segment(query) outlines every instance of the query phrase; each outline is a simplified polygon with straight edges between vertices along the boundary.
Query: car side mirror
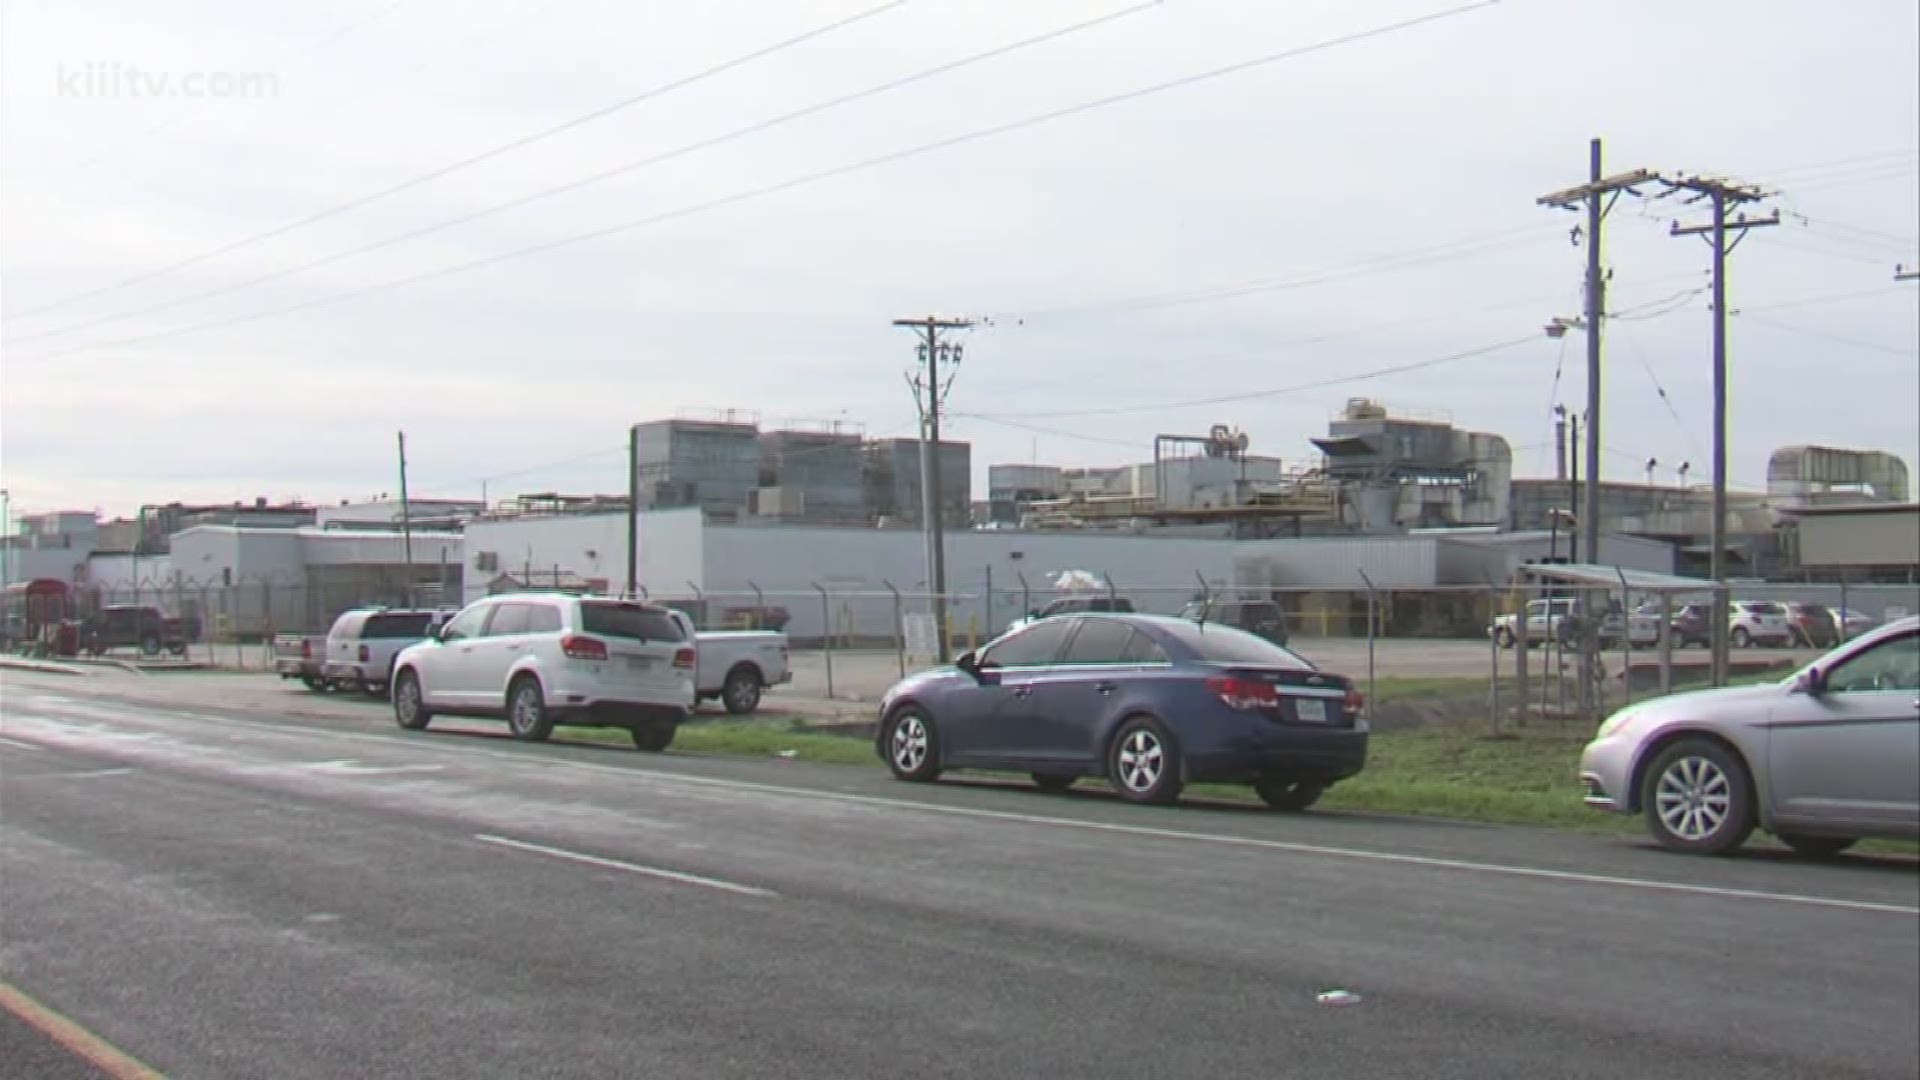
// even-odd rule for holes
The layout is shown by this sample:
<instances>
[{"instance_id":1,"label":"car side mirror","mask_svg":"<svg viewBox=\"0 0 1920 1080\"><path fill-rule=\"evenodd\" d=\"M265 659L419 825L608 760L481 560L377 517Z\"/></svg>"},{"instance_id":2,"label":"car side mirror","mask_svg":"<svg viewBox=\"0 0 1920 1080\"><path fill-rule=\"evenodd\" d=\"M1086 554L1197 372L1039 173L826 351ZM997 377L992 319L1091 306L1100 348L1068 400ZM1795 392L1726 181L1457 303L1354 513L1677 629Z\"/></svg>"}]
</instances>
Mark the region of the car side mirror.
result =
<instances>
[{"instance_id":1,"label":"car side mirror","mask_svg":"<svg viewBox=\"0 0 1920 1080\"><path fill-rule=\"evenodd\" d=\"M1817 668L1810 668L1797 679L1794 686L1794 691L1814 696L1819 696L1827 692L1827 681L1825 673Z\"/></svg>"},{"instance_id":2,"label":"car side mirror","mask_svg":"<svg viewBox=\"0 0 1920 1080\"><path fill-rule=\"evenodd\" d=\"M1036 619L1040 617L1040 611L1037 609L1030 609L1027 613L1027 618L1032 619Z\"/></svg>"},{"instance_id":3,"label":"car side mirror","mask_svg":"<svg viewBox=\"0 0 1920 1080\"><path fill-rule=\"evenodd\" d=\"M977 654L970 650L959 655L954 661L954 666L958 669L971 675L977 675L979 671Z\"/></svg>"}]
</instances>

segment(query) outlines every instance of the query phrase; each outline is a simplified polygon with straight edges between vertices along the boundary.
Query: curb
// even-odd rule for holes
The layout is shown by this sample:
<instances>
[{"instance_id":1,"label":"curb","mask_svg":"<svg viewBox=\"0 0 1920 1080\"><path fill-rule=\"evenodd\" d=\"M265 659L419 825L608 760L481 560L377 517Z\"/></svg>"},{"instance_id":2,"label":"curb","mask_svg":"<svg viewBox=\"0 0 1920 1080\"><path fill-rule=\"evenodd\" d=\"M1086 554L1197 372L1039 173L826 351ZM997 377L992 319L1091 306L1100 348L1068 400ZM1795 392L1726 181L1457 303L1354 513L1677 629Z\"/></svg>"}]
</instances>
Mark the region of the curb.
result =
<instances>
[{"instance_id":1,"label":"curb","mask_svg":"<svg viewBox=\"0 0 1920 1080\"><path fill-rule=\"evenodd\" d=\"M39 661L9 657L0 657L0 669L5 669L83 677L94 674L80 666L51 662Z\"/></svg>"}]
</instances>

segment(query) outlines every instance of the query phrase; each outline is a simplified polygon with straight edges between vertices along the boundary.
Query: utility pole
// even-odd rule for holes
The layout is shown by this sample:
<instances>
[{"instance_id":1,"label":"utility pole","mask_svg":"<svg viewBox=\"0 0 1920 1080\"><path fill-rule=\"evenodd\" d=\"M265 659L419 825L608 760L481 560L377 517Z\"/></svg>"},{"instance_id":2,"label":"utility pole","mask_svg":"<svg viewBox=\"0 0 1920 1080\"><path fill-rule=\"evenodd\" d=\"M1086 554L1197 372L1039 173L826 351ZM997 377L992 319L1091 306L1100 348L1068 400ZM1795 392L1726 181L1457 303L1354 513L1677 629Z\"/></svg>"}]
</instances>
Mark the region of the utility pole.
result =
<instances>
[{"instance_id":1,"label":"utility pole","mask_svg":"<svg viewBox=\"0 0 1920 1080\"><path fill-rule=\"evenodd\" d=\"M15 543L9 489L0 488L0 588L11 583L11 564L12 550Z\"/></svg>"},{"instance_id":2,"label":"utility pole","mask_svg":"<svg viewBox=\"0 0 1920 1080\"><path fill-rule=\"evenodd\" d=\"M1575 508L1579 502L1580 484L1580 463L1579 459L1581 422L1578 415L1568 417L1571 454L1569 498L1569 512L1574 518L1569 527L1569 563L1579 564L1580 538L1578 530L1582 523L1580 510Z\"/></svg>"},{"instance_id":3,"label":"utility pole","mask_svg":"<svg viewBox=\"0 0 1920 1080\"><path fill-rule=\"evenodd\" d=\"M1601 327L1605 304L1605 279L1602 264L1602 226L1606 215L1623 190L1632 194L1634 186L1653 178L1652 172L1643 169L1611 176L1602 176L1602 142L1594 137L1589 146L1589 182L1538 198L1537 205L1586 210L1585 239L1588 254L1585 284L1585 328L1587 336L1587 439L1586 473L1588 480L1584 505L1579 511L1590 557L1598 552L1600 460L1602 425L1602 356ZM1572 234L1576 243L1582 241L1578 226Z\"/></svg>"},{"instance_id":4,"label":"utility pole","mask_svg":"<svg viewBox=\"0 0 1920 1080\"><path fill-rule=\"evenodd\" d=\"M918 319L906 318L893 320L892 326L913 329L919 339L916 358L926 366L924 374L909 375L921 421L921 461L922 525L927 537L927 569L938 659L946 660L948 651L944 529L940 462L936 461L940 446L940 412L954 375L941 376L940 364L957 365L962 359L963 345L942 339L942 333L971 328L973 320L926 317Z\"/></svg>"},{"instance_id":5,"label":"utility pole","mask_svg":"<svg viewBox=\"0 0 1920 1080\"><path fill-rule=\"evenodd\" d=\"M639 508L641 488L639 473L638 425L630 425L628 445L628 497L627 520L626 575L624 596L630 599L638 597L638 558Z\"/></svg>"},{"instance_id":6,"label":"utility pole","mask_svg":"<svg viewBox=\"0 0 1920 1080\"><path fill-rule=\"evenodd\" d=\"M1743 212L1731 223L1726 216L1729 207L1763 199L1764 193L1756 186L1697 176L1683 176L1673 179L1659 178L1669 192L1690 191L1689 203L1708 200L1713 216L1709 223L1686 227L1674 221L1669 235L1703 235L1712 247L1712 293L1713 327L1712 521L1710 527L1710 576L1714 583L1710 635L1712 650L1712 685L1724 686L1728 673L1729 598L1725 582L1727 391L1725 259L1750 228L1779 225L1780 219L1777 209L1769 218L1748 218ZM1730 244L1728 237L1730 231L1735 234Z\"/></svg>"},{"instance_id":7,"label":"utility pole","mask_svg":"<svg viewBox=\"0 0 1920 1080\"><path fill-rule=\"evenodd\" d=\"M399 479L405 572L406 603L411 607L414 603L413 560L412 556L410 510L407 482L406 439L402 430L398 435L399 463Z\"/></svg>"}]
</instances>

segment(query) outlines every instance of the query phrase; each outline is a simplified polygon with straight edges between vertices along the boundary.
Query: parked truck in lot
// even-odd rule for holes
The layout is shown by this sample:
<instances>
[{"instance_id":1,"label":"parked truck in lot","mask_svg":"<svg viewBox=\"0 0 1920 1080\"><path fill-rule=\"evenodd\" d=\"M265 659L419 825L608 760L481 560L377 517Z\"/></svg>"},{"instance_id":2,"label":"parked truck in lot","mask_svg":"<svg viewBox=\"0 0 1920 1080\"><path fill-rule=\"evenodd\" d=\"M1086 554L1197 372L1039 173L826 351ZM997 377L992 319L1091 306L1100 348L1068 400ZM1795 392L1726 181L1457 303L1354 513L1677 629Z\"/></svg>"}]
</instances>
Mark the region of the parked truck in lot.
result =
<instances>
[{"instance_id":1,"label":"parked truck in lot","mask_svg":"<svg viewBox=\"0 0 1920 1080\"><path fill-rule=\"evenodd\" d=\"M330 688L330 682L325 674L327 637L323 634L280 633L271 638L274 669L282 679L301 679L310 690L324 691Z\"/></svg>"},{"instance_id":2,"label":"parked truck in lot","mask_svg":"<svg viewBox=\"0 0 1920 1080\"><path fill-rule=\"evenodd\" d=\"M80 650L97 656L117 648L138 648L143 655L154 656L165 651L177 656L185 655L189 642L200 639L199 619L166 616L158 608L133 605L113 605L103 607L81 620L78 636Z\"/></svg>"},{"instance_id":3,"label":"parked truck in lot","mask_svg":"<svg viewBox=\"0 0 1920 1080\"><path fill-rule=\"evenodd\" d=\"M686 639L694 643L697 661L696 672L697 697L701 701L719 701L731 715L747 715L757 710L764 689L792 681L787 635L781 632L768 630L726 631L698 631L689 617L677 609L670 612Z\"/></svg>"}]
</instances>

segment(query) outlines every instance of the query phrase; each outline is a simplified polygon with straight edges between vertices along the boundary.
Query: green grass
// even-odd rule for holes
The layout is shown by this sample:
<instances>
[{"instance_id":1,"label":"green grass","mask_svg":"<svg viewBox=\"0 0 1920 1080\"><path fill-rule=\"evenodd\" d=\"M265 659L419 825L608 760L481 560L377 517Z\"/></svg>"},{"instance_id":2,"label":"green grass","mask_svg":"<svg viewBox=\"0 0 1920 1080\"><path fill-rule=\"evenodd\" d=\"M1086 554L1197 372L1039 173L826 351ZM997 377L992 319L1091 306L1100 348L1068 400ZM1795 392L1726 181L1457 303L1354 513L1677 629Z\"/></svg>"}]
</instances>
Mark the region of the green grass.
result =
<instances>
[{"instance_id":1,"label":"green grass","mask_svg":"<svg viewBox=\"0 0 1920 1080\"><path fill-rule=\"evenodd\" d=\"M1591 736L1584 729L1550 724L1536 724L1501 735L1454 728L1374 733L1365 771L1331 789L1318 805L1325 808L1612 833L1636 833L1644 828L1639 818L1599 812L1585 807L1575 771L1580 751ZM801 720L771 717L748 720L705 720L681 726L673 750L736 757L777 757L789 750L796 761L884 768L868 739L800 730ZM608 729L561 729L562 740L630 747L627 732ZM1257 803L1245 785L1200 784L1188 790L1195 797ZM1920 855L1920 843L1868 840L1859 850L1910 856Z\"/></svg>"}]
</instances>

